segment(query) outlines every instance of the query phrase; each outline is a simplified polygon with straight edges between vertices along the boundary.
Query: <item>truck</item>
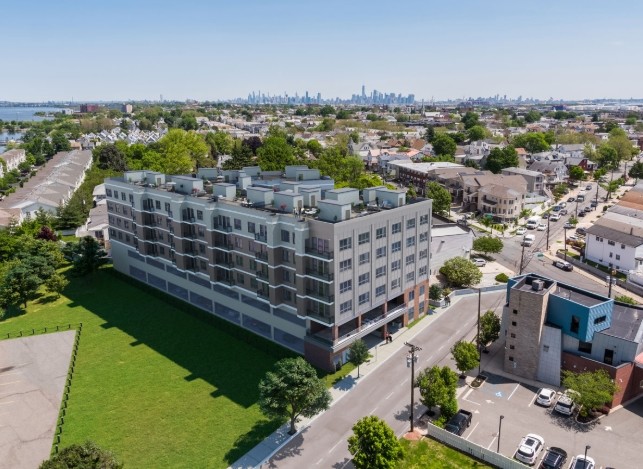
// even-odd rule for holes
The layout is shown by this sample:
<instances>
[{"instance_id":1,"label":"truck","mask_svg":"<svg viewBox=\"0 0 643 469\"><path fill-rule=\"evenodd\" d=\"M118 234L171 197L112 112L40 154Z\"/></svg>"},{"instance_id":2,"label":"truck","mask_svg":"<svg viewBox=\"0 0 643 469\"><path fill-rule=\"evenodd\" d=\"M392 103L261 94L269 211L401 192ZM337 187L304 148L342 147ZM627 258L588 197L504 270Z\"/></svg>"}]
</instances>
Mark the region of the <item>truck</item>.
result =
<instances>
[{"instance_id":1,"label":"truck","mask_svg":"<svg viewBox=\"0 0 643 469\"><path fill-rule=\"evenodd\" d=\"M472 412L466 410L460 409L457 414L452 417L445 426L445 430L456 435L461 436L464 432L470 425L472 421Z\"/></svg>"},{"instance_id":2,"label":"truck","mask_svg":"<svg viewBox=\"0 0 643 469\"><path fill-rule=\"evenodd\" d=\"M528 235L525 235L522 242L522 246L530 247L535 241L535 235L531 234L526 234Z\"/></svg>"},{"instance_id":3,"label":"truck","mask_svg":"<svg viewBox=\"0 0 643 469\"><path fill-rule=\"evenodd\" d=\"M531 216L533 217L529 217L526 223L526 228L529 229L536 229L541 221L541 217L539 216Z\"/></svg>"}]
</instances>

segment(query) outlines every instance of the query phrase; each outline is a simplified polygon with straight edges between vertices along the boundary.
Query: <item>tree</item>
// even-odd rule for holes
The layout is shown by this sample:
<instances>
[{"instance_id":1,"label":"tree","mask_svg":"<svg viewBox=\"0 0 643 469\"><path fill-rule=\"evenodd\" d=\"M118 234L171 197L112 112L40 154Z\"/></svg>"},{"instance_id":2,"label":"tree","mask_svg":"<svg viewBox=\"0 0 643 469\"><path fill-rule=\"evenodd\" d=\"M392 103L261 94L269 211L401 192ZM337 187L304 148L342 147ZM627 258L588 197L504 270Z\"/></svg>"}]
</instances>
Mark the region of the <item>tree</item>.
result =
<instances>
[{"instance_id":1,"label":"tree","mask_svg":"<svg viewBox=\"0 0 643 469\"><path fill-rule=\"evenodd\" d=\"M323 150L323 148L319 141L315 139L314 139L307 141L306 146L307 150L316 157L320 155Z\"/></svg>"},{"instance_id":2,"label":"tree","mask_svg":"<svg viewBox=\"0 0 643 469\"><path fill-rule=\"evenodd\" d=\"M530 123L536 122L540 120L541 116L541 115L538 111L534 110L530 110L525 116L524 118L525 122Z\"/></svg>"},{"instance_id":3,"label":"tree","mask_svg":"<svg viewBox=\"0 0 643 469\"><path fill-rule=\"evenodd\" d=\"M502 241L498 238L491 236L481 236L483 237L476 238L473 242L473 249L477 251L485 254L492 253L498 253L502 251L503 247Z\"/></svg>"},{"instance_id":4,"label":"tree","mask_svg":"<svg viewBox=\"0 0 643 469\"><path fill-rule=\"evenodd\" d=\"M164 136L159 140L156 147L153 147L161 157L158 161L160 167L154 168L148 168L168 174L184 174L192 172L195 166L206 166L208 163L207 156L209 152L209 148L204 139L201 135L193 131L188 132L181 129L172 129Z\"/></svg>"},{"instance_id":5,"label":"tree","mask_svg":"<svg viewBox=\"0 0 643 469\"><path fill-rule=\"evenodd\" d=\"M501 328L500 319L492 310L489 310L480 317L480 336L479 340L480 346L486 349L486 345L495 341L499 338L500 328Z\"/></svg>"},{"instance_id":6,"label":"tree","mask_svg":"<svg viewBox=\"0 0 643 469\"><path fill-rule=\"evenodd\" d=\"M57 237L55 233L49 226L43 225L40 230L35 236L38 240L39 239L47 241L57 241Z\"/></svg>"},{"instance_id":7,"label":"tree","mask_svg":"<svg viewBox=\"0 0 643 469\"><path fill-rule=\"evenodd\" d=\"M435 130L433 125L430 124L426 126L426 130L425 135L424 137L427 142L432 142L435 136Z\"/></svg>"},{"instance_id":8,"label":"tree","mask_svg":"<svg viewBox=\"0 0 643 469\"><path fill-rule=\"evenodd\" d=\"M352 428L353 434L348 439L348 447L349 451L354 457L352 462L356 469L394 469L397 465L397 461L403 457L403 449L393 430L382 420L376 416L368 416L359 420Z\"/></svg>"},{"instance_id":9,"label":"tree","mask_svg":"<svg viewBox=\"0 0 643 469\"><path fill-rule=\"evenodd\" d=\"M438 407L442 408L447 403L456 398L456 393L458 378L457 374L447 366L442 367L436 366L425 369L419 373L416 379L416 387L420 388L421 401L429 410L434 407Z\"/></svg>"},{"instance_id":10,"label":"tree","mask_svg":"<svg viewBox=\"0 0 643 469\"><path fill-rule=\"evenodd\" d=\"M100 169L111 169L118 172L127 171L126 156L120 148L114 144L105 144L97 147L92 151L93 157Z\"/></svg>"},{"instance_id":11,"label":"tree","mask_svg":"<svg viewBox=\"0 0 643 469\"><path fill-rule=\"evenodd\" d=\"M124 467L112 452L101 449L94 442L88 441L82 445L74 444L61 450L61 451L40 465L38 469L120 469Z\"/></svg>"},{"instance_id":12,"label":"tree","mask_svg":"<svg viewBox=\"0 0 643 469\"><path fill-rule=\"evenodd\" d=\"M205 140L206 144L210 147L210 153L211 157L215 160L221 155L230 155L232 151L233 147L235 143L233 138L228 134L224 132L208 132L205 136Z\"/></svg>"},{"instance_id":13,"label":"tree","mask_svg":"<svg viewBox=\"0 0 643 469\"><path fill-rule=\"evenodd\" d=\"M281 171L288 165L296 164L293 148L290 146L285 138L278 136L269 136L264 140L264 144L257 151L259 165L262 171Z\"/></svg>"},{"instance_id":14,"label":"tree","mask_svg":"<svg viewBox=\"0 0 643 469\"><path fill-rule=\"evenodd\" d=\"M328 105L324 105L320 110L319 113L322 117L327 117L327 116L335 114L336 111L335 110L332 106Z\"/></svg>"},{"instance_id":15,"label":"tree","mask_svg":"<svg viewBox=\"0 0 643 469\"><path fill-rule=\"evenodd\" d=\"M623 178L620 178L613 180L602 186L607 192L606 200L607 198L607 200L611 199L612 193L616 191L624 182Z\"/></svg>"},{"instance_id":16,"label":"tree","mask_svg":"<svg viewBox=\"0 0 643 469\"><path fill-rule=\"evenodd\" d=\"M296 433L296 423L300 416L311 417L329 407L332 399L330 394L323 381L318 378L315 369L301 357L283 359L276 363L274 371L267 372L266 377L259 382L259 407L266 416L279 418L288 417L290 421L290 435Z\"/></svg>"},{"instance_id":17,"label":"tree","mask_svg":"<svg viewBox=\"0 0 643 469\"><path fill-rule=\"evenodd\" d=\"M573 180L578 181L585 179L585 173L583 169L581 167L577 166L572 166L569 171L569 179Z\"/></svg>"},{"instance_id":18,"label":"tree","mask_svg":"<svg viewBox=\"0 0 643 469\"><path fill-rule=\"evenodd\" d=\"M236 142L232 150L231 154L231 158L223 162L222 167L225 170L239 170L247 166L251 166L253 162L253 155L251 149L247 146Z\"/></svg>"},{"instance_id":19,"label":"tree","mask_svg":"<svg viewBox=\"0 0 643 469\"><path fill-rule=\"evenodd\" d=\"M549 150L551 145L547 141L544 134L540 132L529 132L527 133L515 136L511 142L514 147L519 148L524 148L529 153L537 153Z\"/></svg>"},{"instance_id":20,"label":"tree","mask_svg":"<svg viewBox=\"0 0 643 469\"><path fill-rule=\"evenodd\" d=\"M467 130L475 126L480 125L479 118L479 114L469 111L462 117L462 122Z\"/></svg>"},{"instance_id":21,"label":"tree","mask_svg":"<svg viewBox=\"0 0 643 469\"><path fill-rule=\"evenodd\" d=\"M619 128L611 130L607 144L616 150L618 157L617 157L619 161L628 161L640 151L637 148L633 146L625 132Z\"/></svg>"},{"instance_id":22,"label":"tree","mask_svg":"<svg viewBox=\"0 0 643 469\"><path fill-rule=\"evenodd\" d=\"M513 167L517 167L519 164L519 158L514 146L508 146L502 149L498 147L492 149L487 158L485 169L489 170L496 174L500 173L504 168Z\"/></svg>"},{"instance_id":23,"label":"tree","mask_svg":"<svg viewBox=\"0 0 643 469\"><path fill-rule=\"evenodd\" d=\"M477 266L471 261L462 257L456 257L446 261L439 271L447 280L452 285L458 287L467 287L479 283L482 278L482 274Z\"/></svg>"},{"instance_id":24,"label":"tree","mask_svg":"<svg viewBox=\"0 0 643 469\"><path fill-rule=\"evenodd\" d=\"M70 282L62 275L58 273L55 273L45 281L44 285L48 292L54 294L55 298L58 299L63 291Z\"/></svg>"},{"instance_id":25,"label":"tree","mask_svg":"<svg viewBox=\"0 0 643 469\"><path fill-rule=\"evenodd\" d=\"M72 242L67 244L64 249L65 254L71 261L73 265L72 271L78 275L86 275L91 273L107 262L106 253L102 248L96 239L90 236L85 236L77 242Z\"/></svg>"},{"instance_id":26,"label":"tree","mask_svg":"<svg viewBox=\"0 0 643 469\"><path fill-rule=\"evenodd\" d=\"M479 125L476 125L468 129L468 137L470 141L477 141L482 140L485 138L486 134L485 128Z\"/></svg>"},{"instance_id":27,"label":"tree","mask_svg":"<svg viewBox=\"0 0 643 469\"><path fill-rule=\"evenodd\" d=\"M618 386L614 382L606 371L602 369L597 370L577 373L571 371L563 370L563 378L562 383L565 388L576 391L576 393L570 393L575 403L581 406L580 415L585 417L589 415L591 411L595 410L612 401L613 397L619 390Z\"/></svg>"},{"instance_id":28,"label":"tree","mask_svg":"<svg viewBox=\"0 0 643 469\"><path fill-rule=\"evenodd\" d=\"M462 376L477 366L479 361L479 353L476 347L473 343L461 340L452 345L451 352L456 363L456 367L461 373Z\"/></svg>"},{"instance_id":29,"label":"tree","mask_svg":"<svg viewBox=\"0 0 643 469\"><path fill-rule=\"evenodd\" d=\"M18 261L14 261L5 266L3 274L0 278L2 281L0 287L0 305L6 308L10 306L16 306L23 305L26 309L28 300L32 298L44 281L31 268Z\"/></svg>"},{"instance_id":30,"label":"tree","mask_svg":"<svg viewBox=\"0 0 643 469\"><path fill-rule=\"evenodd\" d=\"M71 151L71 145L65 133L61 130L56 130L51 135L51 143L55 152L67 151Z\"/></svg>"},{"instance_id":31,"label":"tree","mask_svg":"<svg viewBox=\"0 0 643 469\"><path fill-rule=\"evenodd\" d=\"M366 362L370 356L367 345L363 340L359 339L352 344L349 349L348 361L354 365L358 367L358 379L360 376L360 365Z\"/></svg>"},{"instance_id":32,"label":"tree","mask_svg":"<svg viewBox=\"0 0 643 469\"><path fill-rule=\"evenodd\" d=\"M439 156L447 156L454 157L457 147L456 142L448 135L444 133L436 134L432 141L433 149L435 154Z\"/></svg>"},{"instance_id":33,"label":"tree","mask_svg":"<svg viewBox=\"0 0 643 469\"><path fill-rule=\"evenodd\" d=\"M604 168L608 170L614 169L618 166L619 162L618 153L610 144L604 143L599 146L597 152L597 160L599 167Z\"/></svg>"},{"instance_id":34,"label":"tree","mask_svg":"<svg viewBox=\"0 0 643 469\"><path fill-rule=\"evenodd\" d=\"M638 183L638 179L643 177L643 162L637 161L637 162L633 164L628 173L629 177L632 177L636 179L636 183Z\"/></svg>"},{"instance_id":35,"label":"tree","mask_svg":"<svg viewBox=\"0 0 643 469\"><path fill-rule=\"evenodd\" d=\"M432 209L434 213L444 215L449 213L451 205L451 195L448 190L436 182L428 182L426 188L426 196L433 200Z\"/></svg>"}]
</instances>

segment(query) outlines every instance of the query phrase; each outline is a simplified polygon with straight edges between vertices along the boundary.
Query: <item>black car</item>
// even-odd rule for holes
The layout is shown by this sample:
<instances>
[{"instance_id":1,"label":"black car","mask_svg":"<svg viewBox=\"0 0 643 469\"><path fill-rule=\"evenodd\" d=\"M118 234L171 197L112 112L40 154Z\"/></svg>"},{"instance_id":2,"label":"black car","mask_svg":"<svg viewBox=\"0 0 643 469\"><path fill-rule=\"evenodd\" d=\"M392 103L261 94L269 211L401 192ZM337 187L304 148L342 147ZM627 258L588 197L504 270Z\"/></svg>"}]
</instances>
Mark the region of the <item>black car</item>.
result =
<instances>
[{"instance_id":1,"label":"black car","mask_svg":"<svg viewBox=\"0 0 643 469\"><path fill-rule=\"evenodd\" d=\"M582 210L585 210L583 211L587 213L593 210L592 209L591 207L590 207L586 207Z\"/></svg>"},{"instance_id":2,"label":"black car","mask_svg":"<svg viewBox=\"0 0 643 469\"><path fill-rule=\"evenodd\" d=\"M549 213L544 213L542 216L543 219L548 219L550 215Z\"/></svg>"},{"instance_id":3,"label":"black car","mask_svg":"<svg viewBox=\"0 0 643 469\"><path fill-rule=\"evenodd\" d=\"M586 235L587 232L585 228L580 227L576 229L576 233L580 235Z\"/></svg>"},{"instance_id":4,"label":"black car","mask_svg":"<svg viewBox=\"0 0 643 469\"><path fill-rule=\"evenodd\" d=\"M592 201L590 205L590 206L595 208L596 206L597 208L598 203L596 201Z\"/></svg>"},{"instance_id":5,"label":"black car","mask_svg":"<svg viewBox=\"0 0 643 469\"><path fill-rule=\"evenodd\" d=\"M585 217L587 213L585 211L581 211L578 213L578 217Z\"/></svg>"},{"instance_id":6,"label":"black car","mask_svg":"<svg viewBox=\"0 0 643 469\"><path fill-rule=\"evenodd\" d=\"M569 203L574 202L576 199L574 197L570 197L567 201Z\"/></svg>"},{"instance_id":7,"label":"black car","mask_svg":"<svg viewBox=\"0 0 643 469\"><path fill-rule=\"evenodd\" d=\"M539 468L546 469L562 469L567 459L567 453L563 449L555 447L550 447L545 454L540 464Z\"/></svg>"}]
</instances>

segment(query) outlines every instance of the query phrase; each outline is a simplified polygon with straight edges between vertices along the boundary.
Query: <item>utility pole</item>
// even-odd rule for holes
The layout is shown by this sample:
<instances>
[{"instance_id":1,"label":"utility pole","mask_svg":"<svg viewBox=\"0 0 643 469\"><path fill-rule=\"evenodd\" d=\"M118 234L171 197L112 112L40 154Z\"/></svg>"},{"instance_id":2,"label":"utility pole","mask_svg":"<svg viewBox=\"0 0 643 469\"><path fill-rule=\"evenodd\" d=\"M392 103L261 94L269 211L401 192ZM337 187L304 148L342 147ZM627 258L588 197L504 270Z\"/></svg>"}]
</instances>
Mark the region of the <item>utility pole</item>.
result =
<instances>
[{"instance_id":1,"label":"utility pole","mask_svg":"<svg viewBox=\"0 0 643 469\"><path fill-rule=\"evenodd\" d=\"M614 282L614 276L616 272L613 268L610 272L610 275L607 276L607 279L609 283L608 294L608 298L611 298L612 289L612 285Z\"/></svg>"},{"instance_id":2,"label":"utility pole","mask_svg":"<svg viewBox=\"0 0 643 469\"><path fill-rule=\"evenodd\" d=\"M480 341L481 334L480 333L480 328L481 306L481 288L478 288L478 310L477 333L477 346L479 354L479 359L478 376L482 375L481 374L481 367L482 351L482 347Z\"/></svg>"},{"instance_id":3,"label":"utility pole","mask_svg":"<svg viewBox=\"0 0 643 469\"><path fill-rule=\"evenodd\" d=\"M414 432L414 370L414 366L417 359L416 353L422 350L421 348L412 344L406 341L404 345L409 346L409 354L407 357L407 364L410 356L411 374L411 396L410 419L410 432Z\"/></svg>"},{"instance_id":4,"label":"utility pole","mask_svg":"<svg viewBox=\"0 0 643 469\"><path fill-rule=\"evenodd\" d=\"M524 258L525 246L523 243L520 263L519 275L522 275L524 262Z\"/></svg>"},{"instance_id":5,"label":"utility pole","mask_svg":"<svg viewBox=\"0 0 643 469\"><path fill-rule=\"evenodd\" d=\"M546 242L546 249L549 250L549 245L550 227L550 219L549 215L547 219L548 221L547 227Z\"/></svg>"},{"instance_id":6,"label":"utility pole","mask_svg":"<svg viewBox=\"0 0 643 469\"><path fill-rule=\"evenodd\" d=\"M598 179L596 182L597 186L595 200L597 208L598 206L598 195L600 183L599 184Z\"/></svg>"},{"instance_id":7,"label":"utility pole","mask_svg":"<svg viewBox=\"0 0 643 469\"><path fill-rule=\"evenodd\" d=\"M567 261L567 229L568 228L564 227L564 260Z\"/></svg>"}]
</instances>

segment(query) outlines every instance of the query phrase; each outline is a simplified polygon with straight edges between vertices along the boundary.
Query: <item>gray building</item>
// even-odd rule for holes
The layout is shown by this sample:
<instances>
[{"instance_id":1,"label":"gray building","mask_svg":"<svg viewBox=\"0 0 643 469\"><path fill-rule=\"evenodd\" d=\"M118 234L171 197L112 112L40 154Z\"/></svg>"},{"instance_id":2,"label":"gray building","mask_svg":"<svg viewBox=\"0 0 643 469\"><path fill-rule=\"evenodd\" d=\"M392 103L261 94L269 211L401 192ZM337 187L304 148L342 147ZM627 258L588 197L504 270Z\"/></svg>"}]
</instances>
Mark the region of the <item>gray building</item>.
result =
<instances>
[{"instance_id":1,"label":"gray building","mask_svg":"<svg viewBox=\"0 0 643 469\"><path fill-rule=\"evenodd\" d=\"M428 310L429 253L431 201L422 199L406 202L405 191L382 188L332 190L334 181L320 177L319 171L293 166L285 168L285 172L267 173L254 168L223 174L211 169L201 169L196 177L166 175L148 171L127 171L123 177L105 180L113 262L117 270L302 354L315 365L330 371L346 360L348 348L355 340L373 333L383 339L393 327L405 325Z\"/></svg>"},{"instance_id":2,"label":"gray building","mask_svg":"<svg viewBox=\"0 0 643 469\"><path fill-rule=\"evenodd\" d=\"M527 191L530 193L540 195L544 195L544 178L543 174L539 172L517 167L509 167L502 170L502 175L521 175L527 182Z\"/></svg>"}]
</instances>

